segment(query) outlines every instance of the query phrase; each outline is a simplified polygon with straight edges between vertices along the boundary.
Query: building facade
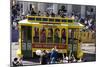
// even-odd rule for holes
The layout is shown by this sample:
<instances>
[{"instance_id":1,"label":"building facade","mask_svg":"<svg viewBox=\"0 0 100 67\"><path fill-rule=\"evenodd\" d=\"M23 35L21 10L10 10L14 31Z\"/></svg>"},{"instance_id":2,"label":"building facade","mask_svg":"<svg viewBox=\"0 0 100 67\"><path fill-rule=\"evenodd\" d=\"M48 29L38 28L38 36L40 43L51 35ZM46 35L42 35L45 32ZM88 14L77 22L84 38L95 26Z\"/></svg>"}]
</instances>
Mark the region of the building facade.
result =
<instances>
[{"instance_id":1,"label":"building facade","mask_svg":"<svg viewBox=\"0 0 100 67\"><path fill-rule=\"evenodd\" d=\"M65 6L65 9L68 11L66 12L69 16L70 15L73 13L80 16L80 17L84 17L83 18L87 15L91 15L91 13L95 15L96 15L96 7L95 6L87 5L82 5L68 4L63 4L49 3L43 3L28 1L21 1L17 0L19 1L15 0L17 1L13 0L18 4L19 4L21 11L20 9L20 14L22 14L27 15L31 9L32 8L34 8L36 12L40 11L43 12L47 10L52 11L53 11L53 13L57 14L59 9L62 7L60 6Z\"/></svg>"}]
</instances>

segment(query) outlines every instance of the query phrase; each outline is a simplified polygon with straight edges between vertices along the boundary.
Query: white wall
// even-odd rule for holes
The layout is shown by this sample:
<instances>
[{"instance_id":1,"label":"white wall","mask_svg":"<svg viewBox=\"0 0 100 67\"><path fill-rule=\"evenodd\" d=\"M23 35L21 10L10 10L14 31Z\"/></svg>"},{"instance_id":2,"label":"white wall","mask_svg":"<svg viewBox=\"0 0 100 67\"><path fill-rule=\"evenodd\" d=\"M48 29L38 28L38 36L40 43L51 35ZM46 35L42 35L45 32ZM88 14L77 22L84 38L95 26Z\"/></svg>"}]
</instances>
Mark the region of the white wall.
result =
<instances>
[{"instance_id":1,"label":"white wall","mask_svg":"<svg viewBox=\"0 0 100 67\"><path fill-rule=\"evenodd\" d=\"M96 1L94 0L16 0L19 1L29 1L42 2L54 3L58 3L71 4L78 4L91 5L96 5Z\"/></svg>"}]
</instances>

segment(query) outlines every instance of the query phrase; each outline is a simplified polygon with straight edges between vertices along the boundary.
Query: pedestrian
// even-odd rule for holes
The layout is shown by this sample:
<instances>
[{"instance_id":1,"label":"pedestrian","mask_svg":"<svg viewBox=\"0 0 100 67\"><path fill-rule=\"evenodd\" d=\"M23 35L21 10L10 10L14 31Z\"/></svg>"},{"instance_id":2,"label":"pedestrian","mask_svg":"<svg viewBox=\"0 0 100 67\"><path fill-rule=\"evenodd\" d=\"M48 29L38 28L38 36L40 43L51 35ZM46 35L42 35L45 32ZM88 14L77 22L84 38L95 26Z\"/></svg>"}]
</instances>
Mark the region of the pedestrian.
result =
<instances>
[{"instance_id":1,"label":"pedestrian","mask_svg":"<svg viewBox=\"0 0 100 67\"><path fill-rule=\"evenodd\" d=\"M32 16L36 16L37 13L35 12L34 8L32 8L30 13L31 13Z\"/></svg>"},{"instance_id":2,"label":"pedestrian","mask_svg":"<svg viewBox=\"0 0 100 67\"><path fill-rule=\"evenodd\" d=\"M17 30L17 26L18 24L15 19L12 26L13 26L13 29Z\"/></svg>"},{"instance_id":3,"label":"pedestrian","mask_svg":"<svg viewBox=\"0 0 100 67\"><path fill-rule=\"evenodd\" d=\"M41 11L38 11L37 15L40 16L41 16Z\"/></svg>"},{"instance_id":4,"label":"pedestrian","mask_svg":"<svg viewBox=\"0 0 100 67\"><path fill-rule=\"evenodd\" d=\"M48 11L44 11L44 16L49 17L50 15Z\"/></svg>"},{"instance_id":5,"label":"pedestrian","mask_svg":"<svg viewBox=\"0 0 100 67\"><path fill-rule=\"evenodd\" d=\"M57 63L58 55L58 53L54 47L51 52L50 58L51 60L51 64L53 64Z\"/></svg>"},{"instance_id":6,"label":"pedestrian","mask_svg":"<svg viewBox=\"0 0 100 67\"><path fill-rule=\"evenodd\" d=\"M68 63L68 57L67 56L63 58L63 63Z\"/></svg>"},{"instance_id":7,"label":"pedestrian","mask_svg":"<svg viewBox=\"0 0 100 67\"><path fill-rule=\"evenodd\" d=\"M14 67L19 66L20 66L20 61L19 63L18 58L15 57L12 63Z\"/></svg>"},{"instance_id":8,"label":"pedestrian","mask_svg":"<svg viewBox=\"0 0 100 67\"><path fill-rule=\"evenodd\" d=\"M12 14L14 18L15 19L17 15L17 10L15 6L13 6L12 9Z\"/></svg>"},{"instance_id":9,"label":"pedestrian","mask_svg":"<svg viewBox=\"0 0 100 67\"><path fill-rule=\"evenodd\" d=\"M40 57L40 64L44 65L48 63L47 60L47 54L45 49L44 51L43 49L42 54Z\"/></svg>"},{"instance_id":10,"label":"pedestrian","mask_svg":"<svg viewBox=\"0 0 100 67\"><path fill-rule=\"evenodd\" d=\"M52 12L51 15L51 17L55 17L55 13Z\"/></svg>"},{"instance_id":11,"label":"pedestrian","mask_svg":"<svg viewBox=\"0 0 100 67\"><path fill-rule=\"evenodd\" d=\"M19 66L23 66L22 60L22 56L20 59L19 57Z\"/></svg>"},{"instance_id":12,"label":"pedestrian","mask_svg":"<svg viewBox=\"0 0 100 67\"><path fill-rule=\"evenodd\" d=\"M71 18L74 19L75 19L75 16L72 12Z\"/></svg>"}]
</instances>

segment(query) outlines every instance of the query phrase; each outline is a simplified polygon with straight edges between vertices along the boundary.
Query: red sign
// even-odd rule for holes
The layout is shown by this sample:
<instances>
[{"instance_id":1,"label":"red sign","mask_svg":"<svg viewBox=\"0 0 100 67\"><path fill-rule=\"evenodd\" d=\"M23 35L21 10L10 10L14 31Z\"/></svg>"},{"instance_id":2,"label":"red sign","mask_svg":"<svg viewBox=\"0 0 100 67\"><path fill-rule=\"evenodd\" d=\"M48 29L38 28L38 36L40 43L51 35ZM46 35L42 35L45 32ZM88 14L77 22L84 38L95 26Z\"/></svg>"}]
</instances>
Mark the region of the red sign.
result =
<instances>
[{"instance_id":1,"label":"red sign","mask_svg":"<svg viewBox=\"0 0 100 67\"><path fill-rule=\"evenodd\" d=\"M59 49L66 49L67 46L63 44L58 45L60 44L32 44L32 48L54 48L55 46Z\"/></svg>"}]
</instances>

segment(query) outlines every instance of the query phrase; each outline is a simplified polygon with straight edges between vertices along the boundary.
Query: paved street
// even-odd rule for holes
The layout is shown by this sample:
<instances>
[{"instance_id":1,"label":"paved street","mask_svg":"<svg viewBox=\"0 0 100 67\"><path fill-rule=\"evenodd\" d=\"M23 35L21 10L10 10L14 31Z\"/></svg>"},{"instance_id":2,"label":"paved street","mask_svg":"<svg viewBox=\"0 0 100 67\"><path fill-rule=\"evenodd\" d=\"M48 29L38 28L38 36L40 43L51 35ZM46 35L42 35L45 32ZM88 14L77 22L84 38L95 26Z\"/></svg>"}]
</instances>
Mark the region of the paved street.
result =
<instances>
[{"instance_id":1,"label":"paved street","mask_svg":"<svg viewBox=\"0 0 100 67\"><path fill-rule=\"evenodd\" d=\"M96 48L94 44L83 44L82 47L83 53L84 51L83 62L87 62L96 61Z\"/></svg>"},{"instance_id":2,"label":"paved street","mask_svg":"<svg viewBox=\"0 0 100 67\"><path fill-rule=\"evenodd\" d=\"M95 46L94 44L83 44L82 47L83 53L84 51L83 62L85 62L89 61L87 62L91 61L95 61L96 57L95 53L96 55ZM13 58L16 57L16 51L18 48L18 43L14 43L16 42L12 43L12 47L11 50L12 48L11 53L11 61L13 61ZM39 60L37 59L33 59L31 60L27 61L29 60L24 60L23 63L25 65L39 65Z\"/></svg>"}]
</instances>

